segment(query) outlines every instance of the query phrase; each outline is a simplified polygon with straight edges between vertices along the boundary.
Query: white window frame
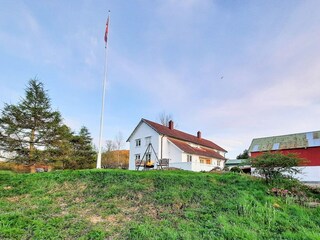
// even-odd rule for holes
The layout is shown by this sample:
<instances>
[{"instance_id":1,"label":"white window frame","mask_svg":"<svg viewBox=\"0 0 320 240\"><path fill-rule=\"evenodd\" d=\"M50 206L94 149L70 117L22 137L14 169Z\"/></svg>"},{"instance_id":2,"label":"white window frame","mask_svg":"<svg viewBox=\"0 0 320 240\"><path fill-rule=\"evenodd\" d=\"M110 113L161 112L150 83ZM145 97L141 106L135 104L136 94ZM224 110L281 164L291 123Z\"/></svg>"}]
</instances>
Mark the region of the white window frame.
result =
<instances>
[{"instance_id":1,"label":"white window frame","mask_svg":"<svg viewBox=\"0 0 320 240\"><path fill-rule=\"evenodd\" d=\"M187 162L192 162L192 155L189 155L188 153L187 158Z\"/></svg>"},{"instance_id":2,"label":"white window frame","mask_svg":"<svg viewBox=\"0 0 320 240\"><path fill-rule=\"evenodd\" d=\"M140 154L135 154L135 160L140 160Z\"/></svg>"},{"instance_id":3,"label":"white window frame","mask_svg":"<svg viewBox=\"0 0 320 240\"><path fill-rule=\"evenodd\" d=\"M141 145L141 139L136 139L135 141L136 147L140 147Z\"/></svg>"}]
</instances>

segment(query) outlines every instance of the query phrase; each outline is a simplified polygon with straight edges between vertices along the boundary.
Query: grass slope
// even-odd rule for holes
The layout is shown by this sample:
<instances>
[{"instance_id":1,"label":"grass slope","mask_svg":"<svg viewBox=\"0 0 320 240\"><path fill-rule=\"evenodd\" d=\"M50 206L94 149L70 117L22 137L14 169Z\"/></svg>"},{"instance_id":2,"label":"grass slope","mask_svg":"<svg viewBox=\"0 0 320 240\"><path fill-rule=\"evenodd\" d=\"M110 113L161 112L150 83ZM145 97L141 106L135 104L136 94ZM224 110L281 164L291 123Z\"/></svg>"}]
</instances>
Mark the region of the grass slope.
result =
<instances>
[{"instance_id":1,"label":"grass slope","mask_svg":"<svg viewBox=\"0 0 320 240\"><path fill-rule=\"evenodd\" d=\"M0 239L182 239L320 239L319 227L320 223L320 208L306 208L284 199L271 196L267 194L268 188L260 181L247 176L235 174L209 174L178 171L155 171L139 172L119 170L83 170L33 174L14 174L7 172L0 172ZM276 202L280 208L273 207Z\"/></svg>"}]
</instances>

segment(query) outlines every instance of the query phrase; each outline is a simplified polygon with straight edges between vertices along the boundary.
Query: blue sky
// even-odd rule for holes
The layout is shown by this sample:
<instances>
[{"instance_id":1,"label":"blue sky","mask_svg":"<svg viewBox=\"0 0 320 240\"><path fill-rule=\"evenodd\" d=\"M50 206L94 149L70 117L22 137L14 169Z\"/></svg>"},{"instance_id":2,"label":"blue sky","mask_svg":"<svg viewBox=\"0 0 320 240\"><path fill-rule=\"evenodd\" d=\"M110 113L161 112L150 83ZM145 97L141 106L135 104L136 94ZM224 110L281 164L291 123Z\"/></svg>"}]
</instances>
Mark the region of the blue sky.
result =
<instances>
[{"instance_id":1,"label":"blue sky","mask_svg":"<svg viewBox=\"0 0 320 240\"><path fill-rule=\"evenodd\" d=\"M142 117L157 122L159 114L164 111L172 115L180 130L195 134L200 129L204 138L210 139L229 151L227 157L234 158L251 144L251 138L319 130L320 108L320 1L314 0L263 1L165 0L153 1L141 0L131 1L117 0L113 1L81 0L32 1L2 0L0 10L0 81L1 85L0 108L6 103L17 103L29 79L35 76L44 83L52 100L52 107L60 111L66 124L76 131L83 125L88 127L97 146L98 140L104 64L104 32L108 9L111 9L108 55L108 80L103 138L113 140L120 130L126 139Z\"/></svg>"}]
</instances>

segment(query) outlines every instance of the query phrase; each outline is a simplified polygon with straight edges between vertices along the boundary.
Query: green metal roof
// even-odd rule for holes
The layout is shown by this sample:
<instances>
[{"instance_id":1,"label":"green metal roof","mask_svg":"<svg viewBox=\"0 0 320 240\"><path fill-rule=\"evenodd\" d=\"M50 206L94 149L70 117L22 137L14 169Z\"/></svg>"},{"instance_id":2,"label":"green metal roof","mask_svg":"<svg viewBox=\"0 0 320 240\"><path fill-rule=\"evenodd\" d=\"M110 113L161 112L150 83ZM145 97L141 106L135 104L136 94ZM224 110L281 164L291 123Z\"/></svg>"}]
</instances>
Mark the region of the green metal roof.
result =
<instances>
[{"instance_id":1,"label":"green metal roof","mask_svg":"<svg viewBox=\"0 0 320 240\"><path fill-rule=\"evenodd\" d=\"M246 162L248 159L228 159L225 164L227 166L232 166L239 165Z\"/></svg>"},{"instance_id":2,"label":"green metal roof","mask_svg":"<svg viewBox=\"0 0 320 240\"><path fill-rule=\"evenodd\" d=\"M292 149L297 148L303 148L320 146L320 131L313 131L315 132L311 132L292 134L288 135L276 136L261 138L257 138L253 139L251 144L249 148L249 152L269 151L274 150Z\"/></svg>"}]
</instances>

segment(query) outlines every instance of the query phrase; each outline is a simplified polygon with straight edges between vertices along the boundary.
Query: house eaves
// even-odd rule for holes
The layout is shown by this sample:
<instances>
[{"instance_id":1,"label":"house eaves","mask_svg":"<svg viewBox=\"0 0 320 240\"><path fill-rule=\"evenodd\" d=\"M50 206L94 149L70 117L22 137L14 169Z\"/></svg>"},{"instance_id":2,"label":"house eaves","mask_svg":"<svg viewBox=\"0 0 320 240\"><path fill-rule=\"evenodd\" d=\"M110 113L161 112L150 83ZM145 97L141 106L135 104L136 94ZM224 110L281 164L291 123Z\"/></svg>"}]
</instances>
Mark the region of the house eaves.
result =
<instances>
[{"instance_id":1,"label":"house eaves","mask_svg":"<svg viewBox=\"0 0 320 240\"><path fill-rule=\"evenodd\" d=\"M167 139L171 142L181 150L186 153L200 156L204 157L208 157L217 159L226 160L226 158L221 155L217 152L211 149L200 147L194 147L189 144L189 143L171 138L169 138Z\"/></svg>"}]
</instances>

